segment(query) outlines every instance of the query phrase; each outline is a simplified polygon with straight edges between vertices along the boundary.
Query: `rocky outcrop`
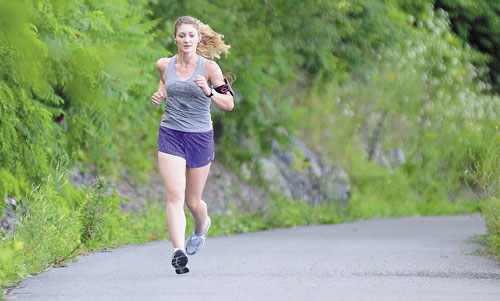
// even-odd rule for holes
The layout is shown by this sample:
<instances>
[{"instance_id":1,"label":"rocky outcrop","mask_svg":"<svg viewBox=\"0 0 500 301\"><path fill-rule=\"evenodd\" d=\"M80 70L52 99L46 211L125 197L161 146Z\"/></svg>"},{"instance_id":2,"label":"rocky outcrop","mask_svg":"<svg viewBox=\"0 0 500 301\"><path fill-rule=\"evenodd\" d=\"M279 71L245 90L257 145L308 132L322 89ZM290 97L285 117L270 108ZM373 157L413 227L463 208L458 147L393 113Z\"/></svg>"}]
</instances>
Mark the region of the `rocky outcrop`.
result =
<instances>
[{"instance_id":1,"label":"rocky outcrop","mask_svg":"<svg viewBox=\"0 0 500 301\"><path fill-rule=\"evenodd\" d=\"M326 165L321 158L306 146L303 142L296 138L291 138L292 145L286 149L281 146L274 140L272 144L272 153L269 157L260 159L262 175L269 183L272 191L283 194L287 198L299 199L313 205L332 202L344 205L348 201L351 191L348 175L342 169L338 167L333 168Z\"/></svg>"},{"instance_id":2,"label":"rocky outcrop","mask_svg":"<svg viewBox=\"0 0 500 301\"><path fill-rule=\"evenodd\" d=\"M202 197L209 205L212 212L229 215L232 214L235 208L240 212L245 212L266 211L268 202L270 197L268 194L258 187L238 178L234 173L215 161L212 165Z\"/></svg>"},{"instance_id":3,"label":"rocky outcrop","mask_svg":"<svg viewBox=\"0 0 500 301\"><path fill-rule=\"evenodd\" d=\"M404 152L401 148L394 148L384 149L383 146L385 122L387 124L388 111L386 110L381 113L378 113L374 111L373 107L367 106L364 111L364 113L367 117L363 121L362 132L361 130L362 138L362 147L368 160L371 160L375 162L380 166L384 168L396 168L406 163Z\"/></svg>"},{"instance_id":4,"label":"rocky outcrop","mask_svg":"<svg viewBox=\"0 0 500 301\"><path fill-rule=\"evenodd\" d=\"M303 200L312 205L328 203L346 204L351 192L348 176L341 168L327 166L322 159L297 138L290 138L292 145L286 148L279 145L275 140L272 144L272 155L268 157L254 158L260 165L260 175L267 182L269 191L288 198ZM232 214L235 209L242 212L266 211L270 195L264 190L236 176L236 173L214 161L209 174L202 197L209 205L210 211L220 214ZM121 212L143 212L147 215L147 202L154 201L166 202L166 194L163 182L157 166L154 171L149 172L149 178L144 185L138 185L126 172L122 170L122 180L118 182L107 179L111 189L116 191L119 196L128 200L120 204ZM91 186L96 177L96 170L91 168L89 173L85 173L74 167L70 174L71 180L76 187L83 185ZM248 179L253 176L243 165L241 173Z\"/></svg>"},{"instance_id":5,"label":"rocky outcrop","mask_svg":"<svg viewBox=\"0 0 500 301\"><path fill-rule=\"evenodd\" d=\"M311 150L299 139L291 138L292 145L287 147L280 146L276 141L272 142L272 155L253 159L260 165L260 175L268 184L264 190L257 186L249 184L248 178L255 176L243 164L241 173L247 180L241 179L233 172L215 161L212 165L202 197L208 203L211 213L230 215L235 211L244 212L266 211L270 197L269 192L283 196L287 198L302 200L312 205L327 203L347 204L351 191L348 175L340 168L327 166L320 157ZM123 213L132 212L142 214L148 214L148 202L166 202L165 188L157 166L154 170L149 172L147 182L139 185L127 172L123 171L120 182L105 178L110 187L108 194L115 195L127 199L120 204L120 209ZM71 183L78 188L85 186L91 187L97 182L98 172L95 167L89 166L85 172L76 166L68 173ZM6 197L7 205L4 209L0 224L4 234L11 231L16 218L16 209L17 203L14 199Z\"/></svg>"},{"instance_id":6,"label":"rocky outcrop","mask_svg":"<svg viewBox=\"0 0 500 301\"><path fill-rule=\"evenodd\" d=\"M14 224L16 220L16 210L19 209L22 211L17 201L13 198L7 197L6 195L5 200L6 206L4 207L2 211L2 215L0 219L0 230L5 234L11 233L13 230Z\"/></svg>"},{"instance_id":7,"label":"rocky outcrop","mask_svg":"<svg viewBox=\"0 0 500 301\"><path fill-rule=\"evenodd\" d=\"M240 179L233 173L217 162L213 162L211 168L202 197L207 203L211 212L228 215L232 214L235 209L241 212L266 211L269 196L256 186L253 186ZM122 171L122 181L116 181L106 179L110 186L110 195L114 189L118 196L129 200L120 203L120 208L123 213L131 212L147 214L147 202L166 202L166 191L160 174L156 165L155 170L148 172L148 179L145 184L140 185L134 181L134 179L124 171ZM83 185L92 186L97 177L94 169L89 173L84 173L81 169L74 167L70 174L72 183L77 187L81 187Z\"/></svg>"},{"instance_id":8,"label":"rocky outcrop","mask_svg":"<svg viewBox=\"0 0 500 301\"><path fill-rule=\"evenodd\" d=\"M118 196L122 198L128 199L128 200L120 203L119 206L122 213L126 213L130 212L147 214L147 204L148 200L155 200L156 185L149 185L145 186L136 184L134 180L124 171L122 171L122 181L114 181L110 179L105 179L109 186L108 194ZM84 186L93 187L97 181L98 177L98 172L96 168L92 166L89 166L87 171L84 171L75 165L69 173L69 178L74 187L81 188Z\"/></svg>"},{"instance_id":9,"label":"rocky outcrop","mask_svg":"<svg viewBox=\"0 0 500 301\"><path fill-rule=\"evenodd\" d=\"M295 138L290 138L293 144L289 147L280 146L275 140L272 144L272 154L267 157L255 158L260 167L260 174L268 184L265 191L259 187L237 177L235 173L215 161L212 165L202 197L208 203L211 213L230 215L235 211L244 212L266 211L270 197L269 191L287 198L302 200L312 205L333 202L339 204L346 204L351 192L348 176L343 170L337 167L329 167L323 162L322 158L309 149L303 142ZM148 214L148 202L166 202L166 193L161 176L156 165L155 170L149 172L147 181L139 186L127 172L122 171L121 181L106 179L110 187L108 194L117 196L127 199L119 205L123 213L132 212L142 214ZM90 166L85 172L76 166L68 173L71 183L78 188L85 186L91 187L96 183L98 172L95 167ZM4 234L11 231L16 218L16 209L17 203L14 199L6 197L7 205L4 209L0 224ZM254 175L242 165L241 174L248 179Z\"/></svg>"}]
</instances>

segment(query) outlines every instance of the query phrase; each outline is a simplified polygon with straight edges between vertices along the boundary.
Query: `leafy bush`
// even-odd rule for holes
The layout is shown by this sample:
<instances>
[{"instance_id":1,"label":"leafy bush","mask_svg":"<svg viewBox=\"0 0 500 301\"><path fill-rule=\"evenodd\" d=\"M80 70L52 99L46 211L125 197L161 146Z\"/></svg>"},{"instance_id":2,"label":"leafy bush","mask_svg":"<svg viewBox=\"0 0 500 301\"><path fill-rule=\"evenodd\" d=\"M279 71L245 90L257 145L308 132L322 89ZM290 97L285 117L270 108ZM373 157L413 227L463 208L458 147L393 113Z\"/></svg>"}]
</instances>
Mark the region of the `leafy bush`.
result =
<instances>
[{"instance_id":1,"label":"leafy bush","mask_svg":"<svg viewBox=\"0 0 500 301\"><path fill-rule=\"evenodd\" d=\"M482 208L482 212L485 217L486 222L486 226L488 231L485 237L485 241L488 245L490 253L491 253L497 256L497 258L500 258L500 200L496 197L485 201Z\"/></svg>"},{"instance_id":2,"label":"leafy bush","mask_svg":"<svg viewBox=\"0 0 500 301\"><path fill-rule=\"evenodd\" d=\"M500 47L500 1L496 0L465 0L461 1L439 0L435 0L435 9L441 8L448 12L453 31L465 41L482 52L490 55L492 59L488 62L489 72L487 73L489 81L494 85L496 92L500 92L500 55L498 50Z\"/></svg>"},{"instance_id":3,"label":"leafy bush","mask_svg":"<svg viewBox=\"0 0 500 301\"><path fill-rule=\"evenodd\" d=\"M80 241L87 246L92 242L100 242L105 236L110 234L109 227L106 227L106 216L111 212L116 211L119 199L114 199L106 194L108 186L104 179L98 179L94 189L84 188L85 195L81 200L77 200L80 214L79 220L81 225L80 235Z\"/></svg>"},{"instance_id":4,"label":"leafy bush","mask_svg":"<svg viewBox=\"0 0 500 301\"><path fill-rule=\"evenodd\" d=\"M151 162L144 164L143 145L136 143L128 143L119 138L124 134L138 136L154 127L150 108L141 101L151 89L153 65L151 61L160 56L160 49L152 47L144 47L155 38L148 33L155 23L145 20L148 11L143 9L146 1L137 1L133 3L126 1L75 1L23 0L23 1L0 1L0 64L1 68L0 93L1 134L0 147L0 175L0 195L22 196L28 191L30 183L41 184L57 162L68 159L74 162L93 163L105 170L113 171L113 162L119 160L126 146L128 155L122 159L134 166L153 168ZM140 154L139 160L132 160L135 154Z\"/></svg>"},{"instance_id":5,"label":"leafy bush","mask_svg":"<svg viewBox=\"0 0 500 301\"><path fill-rule=\"evenodd\" d=\"M460 191L463 185L470 185L467 174L474 168L474 159L488 143L481 138L484 131L496 125L500 112L500 103L498 97L490 96L488 84L480 80L481 69L474 66L485 64L486 57L464 45L451 31L448 25L446 12L441 11L437 15L429 6L421 25L413 19L396 17L391 19L400 32L395 34L405 38L377 50L373 67L364 69L365 78L354 78L350 81L325 83L322 79L316 80L307 93L296 100L297 107L294 111L294 120L307 140L324 155L331 158L332 163L339 164L349 172L354 185L354 193L350 205L357 207L360 216L370 216L375 212L382 215L440 212L455 212L477 210L477 205L471 205L449 202L447 198L460 198ZM382 133L378 142L381 153L396 147L404 151L406 163L397 169L388 172L378 168L366 159L367 148L379 128ZM392 201L406 203L395 206Z\"/></svg>"},{"instance_id":6,"label":"leafy bush","mask_svg":"<svg viewBox=\"0 0 500 301\"><path fill-rule=\"evenodd\" d=\"M24 247L21 251L16 253L17 262L23 262L21 273L38 273L50 266L62 263L65 259L74 255L79 246L80 224L70 208L60 205L61 201L60 196L54 188L52 181L49 178L49 184L42 188L39 186L34 189L31 196L28 197L29 201L24 203L26 213L21 216L14 235L14 240L22 242ZM55 185L60 185L60 183L55 183Z\"/></svg>"},{"instance_id":7,"label":"leafy bush","mask_svg":"<svg viewBox=\"0 0 500 301\"><path fill-rule=\"evenodd\" d=\"M18 266L22 263L18 261L19 257L14 257L15 253L21 251L23 248L23 244L20 242L16 242L12 240L6 240L3 236L0 240L0 284L2 288L7 284L12 284L15 280L26 277L26 274L18 273ZM0 295L0 298L4 295Z\"/></svg>"},{"instance_id":8,"label":"leafy bush","mask_svg":"<svg viewBox=\"0 0 500 301\"><path fill-rule=\"evenodd\" d=\"M31 274L36 274L52 266L64 265L69 260L80 254L99 249L113 247L128 243L142 243L153 240L165 239L167 235L163 205L152 203L148 205L147 212L121 214L118 203L125 200L109 195L108 184L101 179L93 186L80 190L71 187L63 172L59 170L48 177L45 185L34 187L23 204L25 212L18 212L19 219L15 226L13 233L0 238L0 286L10 285Z\"/></svg>"}]
</instances>

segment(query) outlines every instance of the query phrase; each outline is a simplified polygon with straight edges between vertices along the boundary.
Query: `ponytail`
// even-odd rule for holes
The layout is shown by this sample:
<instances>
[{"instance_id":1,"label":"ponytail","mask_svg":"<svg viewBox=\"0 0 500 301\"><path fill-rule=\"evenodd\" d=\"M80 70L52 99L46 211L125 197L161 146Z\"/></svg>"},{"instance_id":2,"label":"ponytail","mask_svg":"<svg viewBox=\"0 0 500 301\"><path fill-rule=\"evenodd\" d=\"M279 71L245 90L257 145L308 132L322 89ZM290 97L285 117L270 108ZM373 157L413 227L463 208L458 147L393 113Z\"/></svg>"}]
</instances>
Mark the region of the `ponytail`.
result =
<instances>
[{"instance_id":1,"label":"ponytail","mask_svg":"<svg viewBox=\"0 0 500 301\"><path fill-rule=\"evenodd\" d=\"M224 35L216 32L208 25L204 24L200 22L200 33L202 34L202 38L200 43L197 48L197 53L205 57L212 58L216 57L216 58L220 59L220 54L224 52L227 57L228 49L232 46L226 45L224 41L223 42Z\"/></svg>"}]
</instances>

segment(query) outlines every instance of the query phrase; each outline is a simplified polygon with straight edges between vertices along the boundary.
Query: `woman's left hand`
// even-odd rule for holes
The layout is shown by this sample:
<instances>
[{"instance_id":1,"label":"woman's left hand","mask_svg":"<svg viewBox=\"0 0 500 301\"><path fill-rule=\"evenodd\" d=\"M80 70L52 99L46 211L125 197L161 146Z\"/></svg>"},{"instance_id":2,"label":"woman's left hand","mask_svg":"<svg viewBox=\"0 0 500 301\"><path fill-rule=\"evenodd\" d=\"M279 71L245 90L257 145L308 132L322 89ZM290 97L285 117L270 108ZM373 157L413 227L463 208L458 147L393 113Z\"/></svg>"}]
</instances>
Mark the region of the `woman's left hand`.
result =
<instances>
[{"instance_id":1,"label":"woman's left hand","mask_svg":"<svg viewBox=\"0 0 500 301\"><path fill-rule=\"evenodd\" d=\"M195 79L193 80L196 84L196 85L202 89L205 94L205 95L209 95L211 93L211 89L209 86L207 81L205 77L201 75L197 75Z\"/></svg>"}]
</instances>

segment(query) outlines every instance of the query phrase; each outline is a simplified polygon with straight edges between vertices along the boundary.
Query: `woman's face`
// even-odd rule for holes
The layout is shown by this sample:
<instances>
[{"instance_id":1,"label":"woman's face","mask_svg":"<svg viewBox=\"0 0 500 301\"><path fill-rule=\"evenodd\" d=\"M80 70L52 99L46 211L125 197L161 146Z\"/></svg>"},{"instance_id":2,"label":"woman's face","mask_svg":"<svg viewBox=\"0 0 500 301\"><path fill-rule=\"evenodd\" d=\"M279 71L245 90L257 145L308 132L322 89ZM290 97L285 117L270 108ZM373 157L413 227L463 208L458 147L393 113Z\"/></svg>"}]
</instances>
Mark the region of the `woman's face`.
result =
<instances>
[{"instance_id":1,"label":"woman's face","mask_svg":"<svg viewBox=\"0 0 500 301\"><path fill-rule=\"evenodd\" d=\"M196 49L198 44L200 40L200 36L197 30L193 25L189 24L181 24L177 29L176 35L175 37L179 52L189 53L194 51L196 54Z\"/></svg>"}]
</instances>

